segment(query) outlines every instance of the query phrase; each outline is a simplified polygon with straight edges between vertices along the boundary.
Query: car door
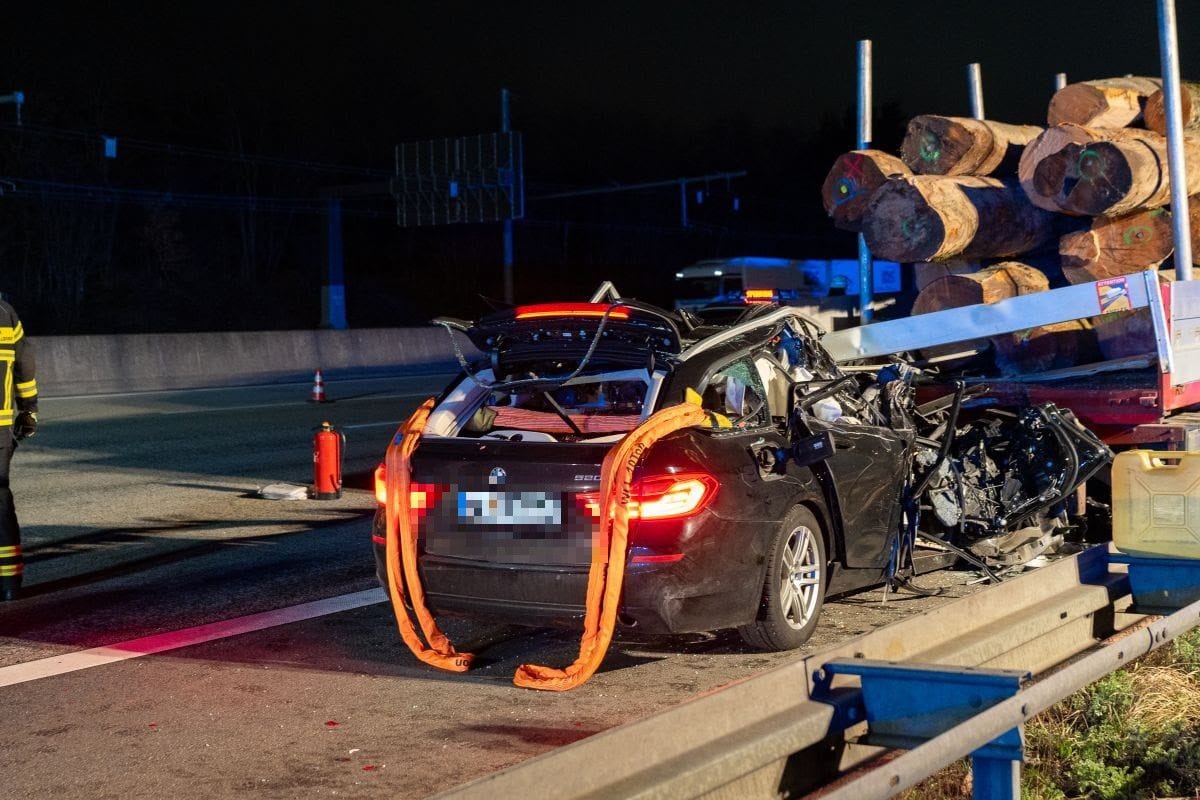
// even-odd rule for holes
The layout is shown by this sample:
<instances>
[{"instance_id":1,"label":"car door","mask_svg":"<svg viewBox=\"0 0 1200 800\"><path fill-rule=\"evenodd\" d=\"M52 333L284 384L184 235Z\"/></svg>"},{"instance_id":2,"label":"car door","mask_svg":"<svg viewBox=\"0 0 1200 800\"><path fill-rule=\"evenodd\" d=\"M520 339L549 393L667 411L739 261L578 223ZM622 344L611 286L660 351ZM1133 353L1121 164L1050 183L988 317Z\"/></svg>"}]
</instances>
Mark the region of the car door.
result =
<instances>
[{"instance_id":1,"label":"car door","mask_svg":"<svg viewBox=\"0 0 1200 800\"><path fill-rule=\"evenodd\" d=\"M885 567L890 557L891 542L900 525L902 494L908 472L908 462L913 432L872 424L869 420L849 415L860 398L858 379L833 370L828 373L818 367L817 380L807 385L798 385L792 430L794 436L829 434L833 440L835 452L823 465L834 488L835 499L843 522L845 565L854 568Z\"/></svg>"}]
</instances>

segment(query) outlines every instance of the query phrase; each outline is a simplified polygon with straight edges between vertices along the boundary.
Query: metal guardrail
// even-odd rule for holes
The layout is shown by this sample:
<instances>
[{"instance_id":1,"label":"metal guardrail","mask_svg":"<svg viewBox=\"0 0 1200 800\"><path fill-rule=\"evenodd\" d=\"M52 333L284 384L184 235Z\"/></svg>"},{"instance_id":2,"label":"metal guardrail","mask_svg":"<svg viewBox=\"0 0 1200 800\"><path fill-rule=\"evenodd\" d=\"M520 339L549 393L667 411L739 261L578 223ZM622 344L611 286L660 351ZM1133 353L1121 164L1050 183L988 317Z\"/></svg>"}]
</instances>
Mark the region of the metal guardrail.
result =
<instances>
[{"instance_id":1,"label":"metal guardrail","mask_svg":"<svg viewBox=\"0 0 1200 800\"><path fill-rule=\"evenodd\" d=\"M1092 653L1029 687L952 727L878 769L821 796L825 800L869 800L886 798L911 787L938 770L968 755L973 755L975 798L1019 798L1019 752L1012 758L975 755L1008 732L1015 732L1019 741L1023 723L1071 694L1193 628L1200 626L1200 600ZM980 774L980 760L989 760L984 776Z\"/></svg>"},{"instance_id":2,"label":"metal guardrail","mask_svg":"<svg viewBox=\"0 0 1200 800\"><path fill-rule=\"evenodd\" d=\"M1022 722L1072 692L1200 623L1200 562L1133 558L1109 553L1106 546L1097 546L1039 569L639 721L615 728L437 796L446 800L490 800L531 796L597 800L601 798L798 797L821 789L872 761L901 739L914 748L821 797L860 798L889 797L966 754L974 754L976 797L1015 797ZM1163 620L1154 612L1189 603ZM1037 680L1021 688L1027 675Z\"/></svg>"}]
</instances>

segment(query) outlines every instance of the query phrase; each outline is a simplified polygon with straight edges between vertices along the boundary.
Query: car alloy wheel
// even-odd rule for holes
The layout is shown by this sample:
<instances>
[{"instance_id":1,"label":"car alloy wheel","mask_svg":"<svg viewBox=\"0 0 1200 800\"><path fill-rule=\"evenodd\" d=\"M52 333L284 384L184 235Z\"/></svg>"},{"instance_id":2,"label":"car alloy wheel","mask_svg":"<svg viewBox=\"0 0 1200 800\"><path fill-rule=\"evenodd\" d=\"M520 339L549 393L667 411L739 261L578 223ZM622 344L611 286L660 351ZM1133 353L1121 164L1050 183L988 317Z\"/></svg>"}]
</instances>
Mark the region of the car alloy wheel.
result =
<instances>
[{"instance_id":1,"label":"car alloy wheel","mask_svg":"<svg viewBox=\"0 0 1200 800\"><path fill-rule=\"evenodd\" d=\"M820 524L810 508L800 505L791 509L775 530L766 553L767 567L763 582L760 586L760 602L755 620L738 628L745 642L756 649L779 651L797 648L809 639L815 629L823 603L828 577L824 538Z\"/></svg>"},{"instance_id":2,"label":"car alloy wheel","mask_svg":"<svg viewBox=\"0 0 1200 800\"><path fill-rule=\"evenodd\" d=\"M789 626L797 631L805 628L815 615L820 605L822 558L817 542L817 535L806 525L798 525L790 534L784 546L781 563L780 588L777 596L783 616Z\"/></svg>"}]
</instances>

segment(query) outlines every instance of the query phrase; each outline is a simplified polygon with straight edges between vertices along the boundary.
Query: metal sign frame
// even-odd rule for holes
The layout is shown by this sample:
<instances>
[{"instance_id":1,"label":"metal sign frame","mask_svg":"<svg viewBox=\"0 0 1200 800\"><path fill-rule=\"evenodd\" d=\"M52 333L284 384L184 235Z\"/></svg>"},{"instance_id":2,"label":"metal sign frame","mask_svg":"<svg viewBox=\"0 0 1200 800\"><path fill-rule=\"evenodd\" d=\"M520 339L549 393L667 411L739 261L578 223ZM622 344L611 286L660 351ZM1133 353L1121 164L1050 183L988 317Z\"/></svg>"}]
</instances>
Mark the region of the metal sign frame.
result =
<instances>
[{"instance_id":1,"label":"metal sign frame","mask_svg":"<svg viewBox=\"0 0 1200 800\"><path fill-rule=\"evenodd\" d=\"M401 227L497 222L524 217L523 143L521 132L496 132L463 137L403 143L395 146L395 174L390 183L390 190L396 202L397 224Z\"/></svg>"}]
</instances>

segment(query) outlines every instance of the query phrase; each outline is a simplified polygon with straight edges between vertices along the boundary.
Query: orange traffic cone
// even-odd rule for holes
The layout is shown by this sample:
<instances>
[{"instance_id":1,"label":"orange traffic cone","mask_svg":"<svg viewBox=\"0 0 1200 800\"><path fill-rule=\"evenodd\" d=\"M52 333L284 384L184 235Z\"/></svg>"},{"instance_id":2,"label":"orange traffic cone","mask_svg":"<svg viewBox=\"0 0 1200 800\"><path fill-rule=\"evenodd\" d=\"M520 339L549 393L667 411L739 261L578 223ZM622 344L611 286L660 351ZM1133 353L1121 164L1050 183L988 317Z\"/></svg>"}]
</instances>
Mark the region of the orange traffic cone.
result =
<instances>
[{"instance_id":1,"label":"orange traffic cone","mask_svg":"<svg viewBox=\"0 0 1200 800\"><path fill-rule=\"evenodd\" d=\"M324 383L321 370L317 369L314 376L314 381L310 398L310 402L319 403L323 403L328 402L324 388Z\"/></svg>"}]
</instances>

